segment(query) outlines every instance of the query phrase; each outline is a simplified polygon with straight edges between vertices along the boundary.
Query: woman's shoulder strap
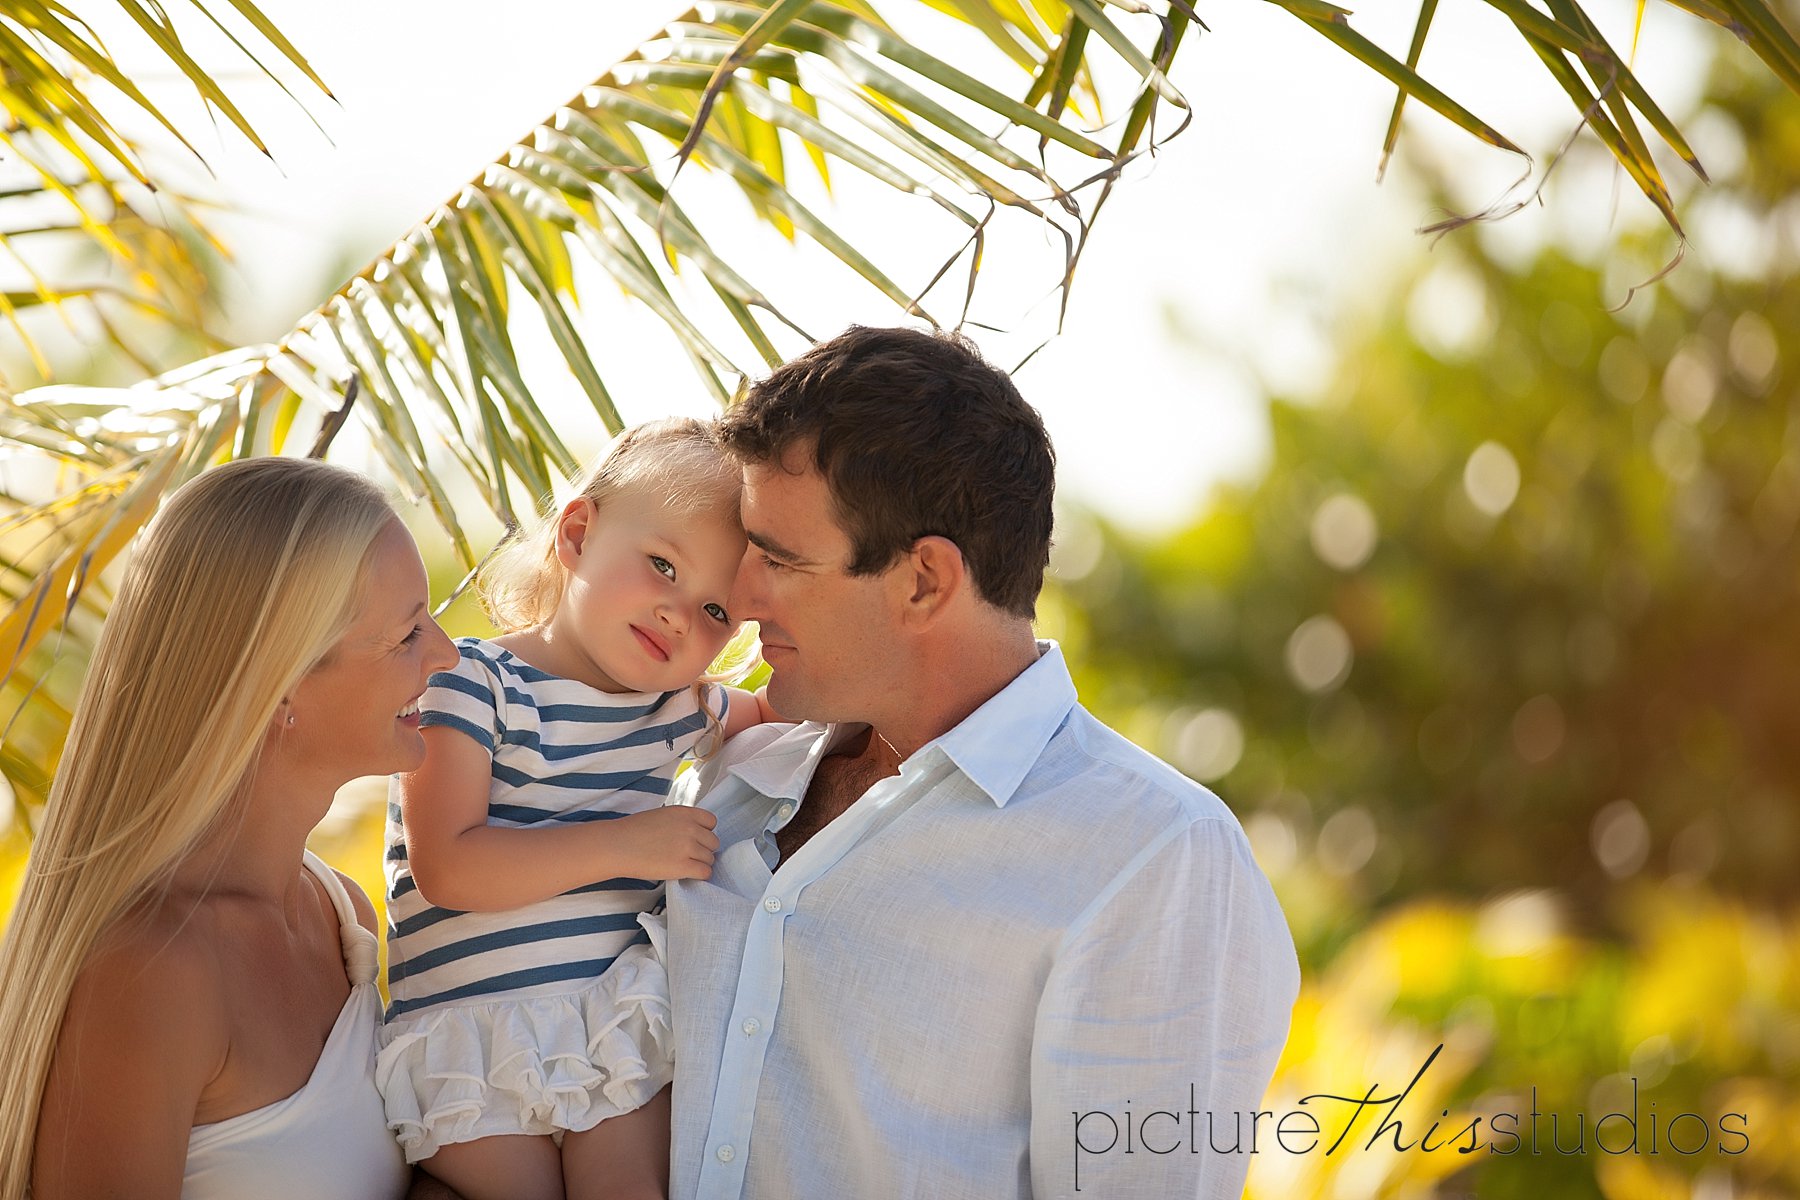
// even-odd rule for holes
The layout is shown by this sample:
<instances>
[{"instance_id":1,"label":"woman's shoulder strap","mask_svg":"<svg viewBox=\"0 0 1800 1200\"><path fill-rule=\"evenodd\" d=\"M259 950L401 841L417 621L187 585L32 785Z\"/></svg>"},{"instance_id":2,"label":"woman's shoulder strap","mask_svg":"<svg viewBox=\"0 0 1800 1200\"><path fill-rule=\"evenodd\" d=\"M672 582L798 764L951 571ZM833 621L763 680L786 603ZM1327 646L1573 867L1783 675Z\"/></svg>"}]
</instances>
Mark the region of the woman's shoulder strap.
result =
<instances>
[{"instance_id":1,"label":"woman's shoulder strap","mask_svg":"<svg viewBox=\"0 0 1800 1200\"><path fill-rule=\"evenodd\" d=\"M302 853L304 865L319 881L331 900L339 922L340 941L347 975L352 984L373 982L378 968L378 945L376 937L360 923L348 892L335 870L308 849Z\"/></svg>"}]
</instances>

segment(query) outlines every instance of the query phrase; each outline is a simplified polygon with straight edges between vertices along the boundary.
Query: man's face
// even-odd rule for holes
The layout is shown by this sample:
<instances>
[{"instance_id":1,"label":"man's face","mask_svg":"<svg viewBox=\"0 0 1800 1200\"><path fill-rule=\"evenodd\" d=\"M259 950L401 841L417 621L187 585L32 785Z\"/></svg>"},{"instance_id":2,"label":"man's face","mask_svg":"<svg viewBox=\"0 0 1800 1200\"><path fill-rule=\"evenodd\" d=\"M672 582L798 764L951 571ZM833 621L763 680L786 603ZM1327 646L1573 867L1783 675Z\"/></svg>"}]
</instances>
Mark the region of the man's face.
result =
<instances>
[{"instance_id":1,"label":"man's face","mask_svg":"<svg viewBox=\"0 0 1800 1200\"><path fill-rule=\"evenodd\" d=\"M812 466L810 448L792 449L782 462L745 466L742 519L749 543L728 604L734 618L759 621L764 654L773 669L768 695L772 706L786 718L828 721L875 721L876 710L895 699L887 694L888 666L898 649L894 572L854 578L846 570L852 556L852 541L835 521L828 485Z\"/></svg>"}]
</instances>

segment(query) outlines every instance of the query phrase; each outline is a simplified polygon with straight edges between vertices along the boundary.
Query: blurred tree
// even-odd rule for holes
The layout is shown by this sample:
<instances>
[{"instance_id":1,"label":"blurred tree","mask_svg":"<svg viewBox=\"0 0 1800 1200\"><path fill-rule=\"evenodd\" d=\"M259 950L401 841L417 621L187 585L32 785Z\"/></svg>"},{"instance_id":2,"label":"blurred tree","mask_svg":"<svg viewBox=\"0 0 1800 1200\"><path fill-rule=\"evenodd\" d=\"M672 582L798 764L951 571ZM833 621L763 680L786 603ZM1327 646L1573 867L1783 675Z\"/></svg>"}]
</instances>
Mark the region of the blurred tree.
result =
<instances>
[{"instance_id":1,"label":"blurred tree","mask_svg":"<svg viewBox=\"0 0 1800 1200\"><path fill-rule=\"evenodd\" d=\"M1746 146L1742 169L1696 208L1695 221L1737 268L1730 274L1693 262L1616 313L1593 306L1608 287L1598 268L1548 249L1518 272L1501 265L1481 237L1448 239L1406 293L1343 351L1334 381L1316 401L1273 403L1273 459L1260 482L1225 490L1190 528L1148 544L1111 532L1096 567L1061 585L1058 600L1091 702L1228 796L1278 856L1292 845L1310 852L1298 904L1379 903L1428 890L1479 897L1498 889L1554 885L1595 922L1619 879L1701 877L1744 897L1791 900L1800 828L1800 715L1790 670L1800 652L1800 230L1800 103L1728 63L1713 80L1711 120L1728 122Z\"/></svg>"}]
</instances>

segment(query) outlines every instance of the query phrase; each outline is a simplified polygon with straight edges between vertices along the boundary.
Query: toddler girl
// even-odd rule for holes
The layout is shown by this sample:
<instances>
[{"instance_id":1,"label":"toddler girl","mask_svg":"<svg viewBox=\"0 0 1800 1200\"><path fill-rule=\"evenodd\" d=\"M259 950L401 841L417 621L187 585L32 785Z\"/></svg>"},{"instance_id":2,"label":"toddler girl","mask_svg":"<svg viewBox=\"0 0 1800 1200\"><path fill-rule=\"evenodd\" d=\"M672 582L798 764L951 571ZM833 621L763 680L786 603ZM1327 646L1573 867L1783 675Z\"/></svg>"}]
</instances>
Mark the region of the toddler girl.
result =
<instances>
[{"instance_id":1,"label":"toddler girl","mask_svg":"<svg viewBox=\"0 0 1800 1200\"><path fill-rule=\"evenodd\" d=\"M624 433L581 481L577 495L536 533L497 554L476 584L500 637L459 639L459 666L434 676L420 703L427 758L416 774L396 778L397 804L389 803L387 864L390 1002L376 1076L404 1153L470 1199L662 1195L667 1185L670 1062L667 981L636 918L659 902L662 879L708 877L717 843L710 812L662 805L680 759L768 716L760 698L704 678L738 627L725 606L746 542L738 517L739 475L699 421L671 418Z\"/></svg>"}]
</instances>

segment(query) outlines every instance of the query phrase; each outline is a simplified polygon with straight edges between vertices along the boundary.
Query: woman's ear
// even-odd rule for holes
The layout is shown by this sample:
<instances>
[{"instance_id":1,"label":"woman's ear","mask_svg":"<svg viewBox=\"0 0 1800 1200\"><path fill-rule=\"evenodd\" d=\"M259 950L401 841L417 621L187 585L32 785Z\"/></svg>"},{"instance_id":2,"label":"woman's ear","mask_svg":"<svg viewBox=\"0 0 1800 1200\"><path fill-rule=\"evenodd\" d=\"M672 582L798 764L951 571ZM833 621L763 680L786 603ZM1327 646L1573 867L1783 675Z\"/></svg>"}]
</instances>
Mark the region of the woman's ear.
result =
<instances>
[{"instance_id":1,"label":"woman's ear","mask_svg":"<svg viewBox=\"0 0 1800 1200\"><path fill-rule=\"evenodd\" d=\"M592 527L595 510L593 502L585 497L577 497L566 505L557 518L555 530L555 554L560 564L567 570L574 570L579 562L588 534Z\"/></svg>"}]
</instances>

